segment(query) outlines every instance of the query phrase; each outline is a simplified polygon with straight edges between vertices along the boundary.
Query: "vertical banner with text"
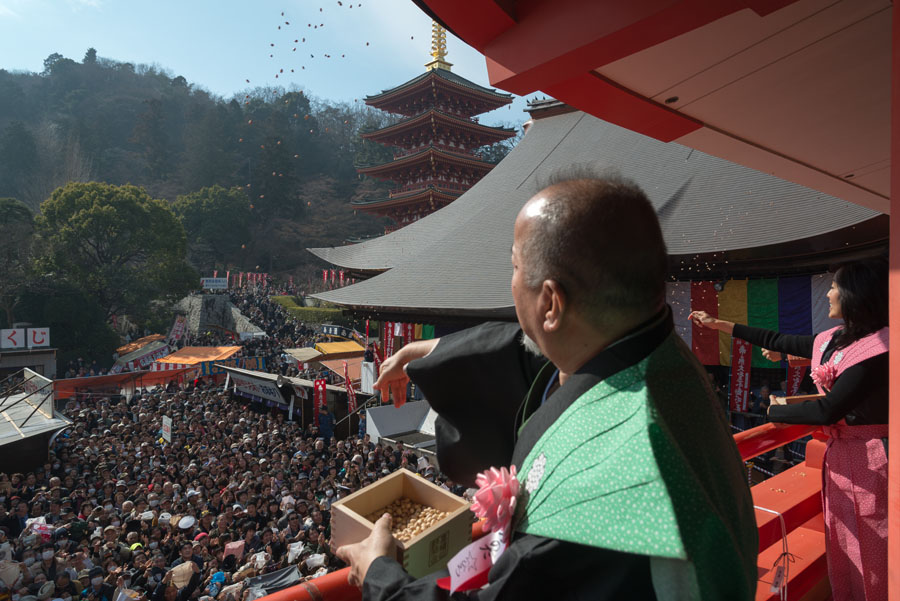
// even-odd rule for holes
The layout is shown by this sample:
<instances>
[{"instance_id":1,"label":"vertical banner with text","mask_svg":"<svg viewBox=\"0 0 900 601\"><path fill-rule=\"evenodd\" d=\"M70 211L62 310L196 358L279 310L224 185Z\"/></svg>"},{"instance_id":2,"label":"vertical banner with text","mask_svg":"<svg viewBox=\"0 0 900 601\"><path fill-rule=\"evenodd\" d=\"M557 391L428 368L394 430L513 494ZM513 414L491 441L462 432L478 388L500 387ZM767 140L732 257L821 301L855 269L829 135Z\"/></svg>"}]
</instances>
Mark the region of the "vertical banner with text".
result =
<instances>
[{"instance_id":1,"label":"vertical banner with text","mask_svg":"<svg viewBox=\"0 0 900 601\"><path fill-rule=\"evenodd\" d=\"M313 422L316 427L318 427L319 408L326 404L327 384L325 379L315 379L314 384L313 411Z\"/></svg>"},{"instance_id":2,"label":"vertical banner with text","mask_svg":"<svg viewBox=\"0 0 900 601\"><path fill-rule=\"evenodd\" d=\"M349 376L349 372L348 361L342 361L343 367L343 373L345 380L345 386L347 391L348 401L348 413L354 413L357 409L356 397L352 381Z\"/></svg>"},{"instance_id":3,"label":"vertical banner with text","mask_svg":"<svg viewBox=\"0 0 900 601\"><path fill-rule=\"evenodd\" d=\"M806 373L807 366L791 366L789 365L787 369L787 390L785 391L788 396L793 396L797 394L801 383Z\"/></svg>"},{"instance_id":4,"label":"vertical banner with text","mask_svg":"<svg viewBox=\"0 0 900 601\"><path fill-rule=\"evenodd\" d=\"M731 361L732 365L731 382L729 398L731 411L736 412L746 412L749 408L750 371L752 356L752 344L734 336L732 346L732 354Z\"/></svg>"},{"instance_id":5,"label":"vertical banner with text","mask_svg":"<svg viewBox=\"0 0 900 601\"><path fill-rule=\"evenodd\" d=\"M162 437L166 442L171 443L172 441L172 421L171 417L163 416L162 419Z\"/></svg>"}]
</instances>

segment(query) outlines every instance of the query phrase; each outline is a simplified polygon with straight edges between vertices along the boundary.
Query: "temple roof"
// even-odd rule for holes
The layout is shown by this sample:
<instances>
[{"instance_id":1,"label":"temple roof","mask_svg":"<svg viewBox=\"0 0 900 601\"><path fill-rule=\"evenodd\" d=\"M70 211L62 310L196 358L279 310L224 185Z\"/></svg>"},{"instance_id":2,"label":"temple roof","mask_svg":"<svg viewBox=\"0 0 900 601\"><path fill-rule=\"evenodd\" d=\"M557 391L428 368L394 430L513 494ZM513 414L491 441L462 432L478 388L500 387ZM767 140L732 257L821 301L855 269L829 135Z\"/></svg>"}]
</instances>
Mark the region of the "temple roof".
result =
<instances>
[{"instance_id":1,"label":"temple roof","mask_svg":"<svg viewBox=\"0 0 900 601\"><path fill-rule=\"evenodd\" d=\"M447 69L431 69L400 85L384 90L379 94L368 96L364 99L366 103L372 106L376 106L390 100L399 93L411 91L417 88L424 90L430 89L432 80L441 80L467 89L496 103L501 106L512 101L512 95L496 91L495 89L481 86Z\"/></svg>"},{"instance_id":2,"label":"temple roof","mask_svg":"<svg viewBox=\"0 0 900 601\"><path fill-rule=\"evenodd\" d=\"M420 189L394 195L387 198L377 199L355 200L351 202L352 206L362 209L393 206L400 206L414 202L429 200L433 198L438 198L443 200L452 201L459 197L462 193L455 193L443 190L431 184Z\"/></svg>"},{"instance_id":3,"label":"temple roof","mask_svg":"<svg viewBox=\"0 0 900 601\"><path fill-rule=\"evenodd\" d=\"M515 130L510 128L486 126L472 120L457 116L436 109L432 109L421 114L400 121L384 128L360 135L362 138L377 141L411 128L419 127L423 124L435 121L439 121L453 126L476 131L498 141L515 136Z\"/></svg>"},{"instance_id":4,"label":"temple roof","mask_svg":"<svg viewBox=\"0 0 900 601\"><path fill-rule=\"evenodd\" d=\"M357 168L358 173L375 176L404 167L428 161L435 161L455 163L461 163L478 169L489 170L493 168L494 164L485 162L476 156L446 151L433 146L429 146L419 151L402 157L389 162L376 165Z\"/></svg>"},{"instance_id":5,"label":"temple roof","mask_svg":"<svg viewBox=\"0 0 900 601\"><path fill-rule=\"evenodd\" d=\"M658 211L670 255L691 258L702 253L718 253L726 258L735 250L755 261L777 261L787 244L800 243L816 258L851 244L840 232L854 228L860 232L883 228L884 217L874 211L675 143L664 143L576 111L537 119L510 154L460 198L434 213L392 233L357 245L309 250L328 262L358 271L389 270L361 283L316 295L320 299L349 307L424 314L432 311L445 315L511 316L513 307L509 284L511 269L509 258L515 216L524 203L539 189L540 183L555 170L582 162L612 167L641 185Z\"/></svg>"}]
</instances>

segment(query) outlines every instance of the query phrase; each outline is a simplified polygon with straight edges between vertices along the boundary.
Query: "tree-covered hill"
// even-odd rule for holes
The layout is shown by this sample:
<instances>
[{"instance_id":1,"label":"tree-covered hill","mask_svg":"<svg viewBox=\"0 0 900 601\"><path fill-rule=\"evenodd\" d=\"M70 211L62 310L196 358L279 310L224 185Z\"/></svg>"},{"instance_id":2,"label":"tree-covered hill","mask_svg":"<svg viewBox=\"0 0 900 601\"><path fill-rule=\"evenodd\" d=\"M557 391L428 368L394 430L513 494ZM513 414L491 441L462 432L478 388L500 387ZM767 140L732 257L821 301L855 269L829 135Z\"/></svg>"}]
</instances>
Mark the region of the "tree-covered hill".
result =
<instances>
[{"instance_id":1,"label":"tree-covered hill","mask_svg":"<svg viewBox=\"0 0 900 601\"><path fill-rule=\"evenodd\" d=\"M348 202L367 189L383 195L374 182L363 182L354 171L356 161L388 160L390 151L359 139L358 131L384 126L391 117L360 104L351 106L312 99L303 90L249 89L230 99L219 98L160 68L101 59L90 48L80 63L55 53L46 59L42 74L0 71L0 197L18 198L35 213L55 189L72 181L98 181L117 185L130 184L142 187L152 196L172 202L213 186L240 191L247 214L240 214L245 238L223 246L227 252L208 253L209 227L206 239L197 238L193 229L187 228L191 262L203 272L214 267L248 270L261 263L275 272L298 273L311 269L312 257L297 250L312 244L340 244L347 238L377 234L384 229L380 220L354 213ZM236 235L234 228L224 227L223 235Z\"/></svg>"}]
</instances>

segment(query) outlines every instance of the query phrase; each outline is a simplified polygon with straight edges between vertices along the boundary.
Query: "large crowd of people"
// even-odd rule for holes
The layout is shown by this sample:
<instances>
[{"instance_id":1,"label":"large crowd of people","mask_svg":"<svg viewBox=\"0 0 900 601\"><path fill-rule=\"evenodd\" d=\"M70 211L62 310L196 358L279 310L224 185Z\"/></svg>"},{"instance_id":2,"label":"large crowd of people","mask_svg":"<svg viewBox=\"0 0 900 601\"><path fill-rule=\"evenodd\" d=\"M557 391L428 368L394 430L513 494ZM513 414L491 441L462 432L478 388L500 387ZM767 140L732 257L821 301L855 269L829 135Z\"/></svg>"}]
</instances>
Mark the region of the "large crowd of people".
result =
<instances>
[{"instance_id":1,"label":"large crowd of people","mask_svg":"<svg viewBox=\"0 0 900 601\"><path fill-rule=\"evenodd\" d=\"M167 393L152 391L131 397L72 400L65 409L75 425L56 439L47 463L32 473L0 474L0 599L7 595L12 601L61 600L117 601L120 597L156 601L186 601L191 598L245 601L262 593L249 585L254 577L296 564L302 577L312 578L342 566L330 547L330 504L403 466L459 494L464 492L409 450L372 443L361 428L345 439L323 436L316 424L302 425L288 420L283 410L260 408L215 386ZM172 442L165 442L161 432L163 414L172 418Z\"/></svg>"}]
</instances>

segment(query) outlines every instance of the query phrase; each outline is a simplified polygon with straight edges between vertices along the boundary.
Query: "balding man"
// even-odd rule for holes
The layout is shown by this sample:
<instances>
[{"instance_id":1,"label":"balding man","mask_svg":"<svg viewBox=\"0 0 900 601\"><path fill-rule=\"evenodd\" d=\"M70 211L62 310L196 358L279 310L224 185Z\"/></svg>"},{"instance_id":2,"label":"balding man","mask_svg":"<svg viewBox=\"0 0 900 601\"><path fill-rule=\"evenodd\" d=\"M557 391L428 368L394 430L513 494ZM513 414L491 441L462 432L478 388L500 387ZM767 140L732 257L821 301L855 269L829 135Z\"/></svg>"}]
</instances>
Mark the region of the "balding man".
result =
<instances>
[{"instance_id":1,"label":"balding man","mask_svg":"<svg viewBox=\"0 0 900 601\"><path fill-rule=\"evenodd\" d=\"M377 387L383 391L406 380L405 367L438 413L437 431L440 466L453 480L471 483L479 470L516 465L520 487L510 544L491 569L487 587L466 593L473 599L753 599L756 586L757 534L751 498L727 423L704 370L673 330L672 314L664 302L667 254L655 210L638 186L617 178L577 174L546 187L523 206L514 225L512 292L519 324L487 324L434 341L410 344L384 363ZM351 580L362 586L364 599L435 599L448 597L432 577L413 581L387 553L390 549L389 518L384 517L367 540L338 550L352 566Z\"/></svg>"}]
</instances>

